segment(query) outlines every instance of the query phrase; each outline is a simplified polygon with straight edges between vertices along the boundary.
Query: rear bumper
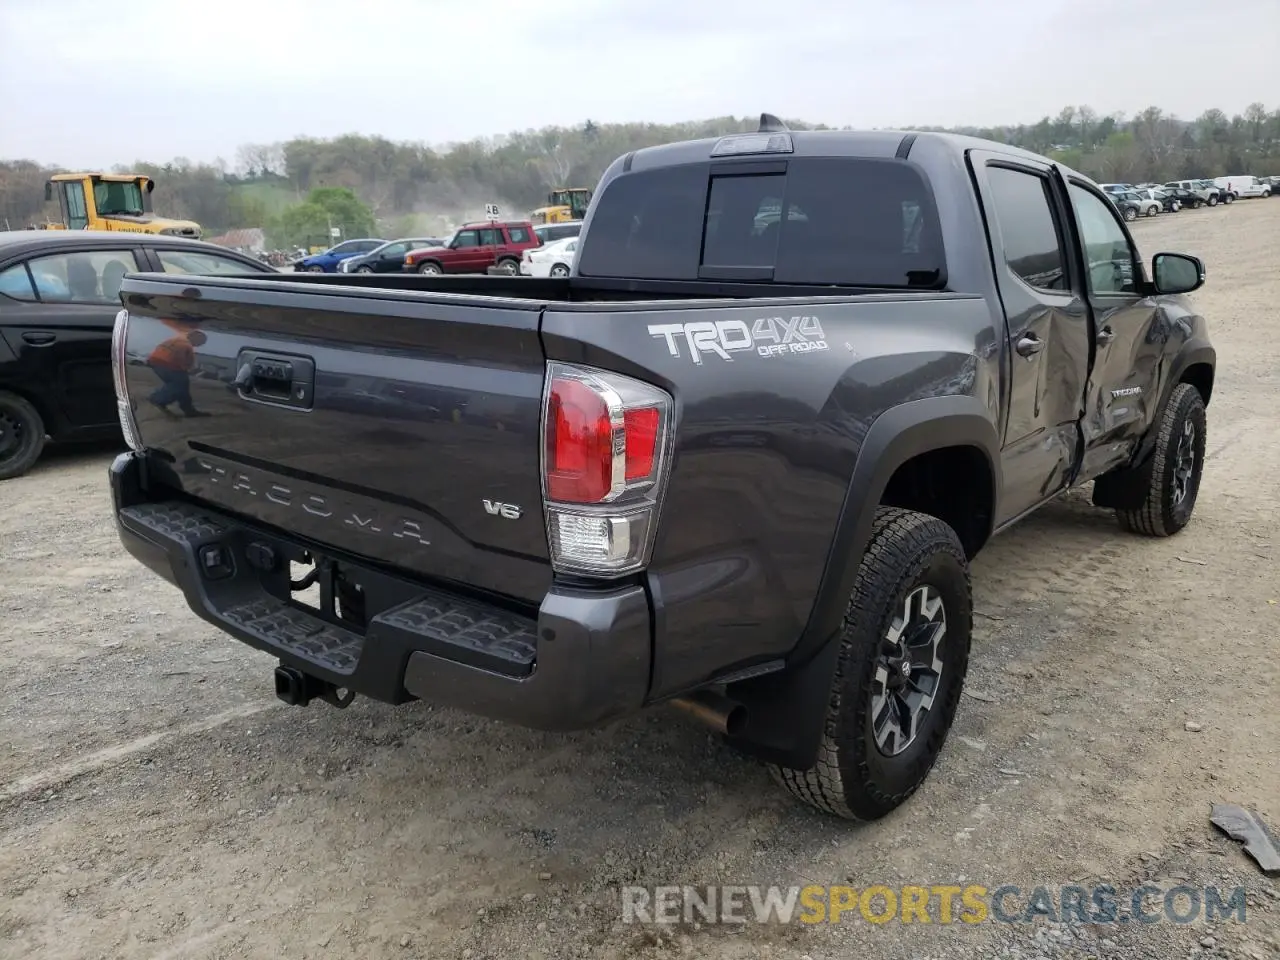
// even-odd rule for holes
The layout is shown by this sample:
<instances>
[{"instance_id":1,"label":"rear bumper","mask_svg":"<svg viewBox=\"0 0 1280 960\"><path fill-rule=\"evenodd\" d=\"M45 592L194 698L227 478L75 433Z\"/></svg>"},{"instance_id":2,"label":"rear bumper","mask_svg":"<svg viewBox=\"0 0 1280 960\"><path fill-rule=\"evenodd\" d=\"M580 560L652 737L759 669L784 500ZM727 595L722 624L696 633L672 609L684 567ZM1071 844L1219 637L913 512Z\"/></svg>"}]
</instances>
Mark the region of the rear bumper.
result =
<instances>
[{"instance_id":1,"label":"rear bumper","mask_svg":"<svg viewBox=\"0 0 1280 960\"><path fill-rule=\"evenodd\" d=\"M604 591L552 587L534 617L388 574L354 559L336 556L340 568L360 583L367 601L379 610L361 629L289 601L287 556L313 547L288 535L186 502L147 494L144 458L124 452L111 465L110 478L117 531L126 550L141 563L179 588L193 612L228 634L321 681L391 704L419 699L546 731L589 728L638 710L646 700L651 662L649 603L642 586L630 586ZM268 553L278 562L263 565Z\"/></svg>"}]
</instances>

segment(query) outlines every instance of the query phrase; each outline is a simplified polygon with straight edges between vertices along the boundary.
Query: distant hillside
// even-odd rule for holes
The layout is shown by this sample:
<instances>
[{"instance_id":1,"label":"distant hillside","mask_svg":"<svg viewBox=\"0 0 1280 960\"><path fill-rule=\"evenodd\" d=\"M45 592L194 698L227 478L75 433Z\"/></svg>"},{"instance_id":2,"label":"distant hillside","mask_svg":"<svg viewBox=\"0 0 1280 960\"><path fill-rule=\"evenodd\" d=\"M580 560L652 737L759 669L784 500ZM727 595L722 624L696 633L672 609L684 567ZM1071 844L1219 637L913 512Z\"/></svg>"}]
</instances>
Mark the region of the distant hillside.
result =
<instances>
[{"instance_id":1,"label":"distant hillside","mask_svg":"<svg viewBox=\"0 0 1280 960\"><path fill-rule=\"evenodd\" d=\"M250 144L239 148L235 164L200 164L181 159L162 164L140 161L116 168L147 172L157 180L155 202L158 213L195 219L210 232L269 225L316 187L347 187L371 210L383 235L442 229L446 224L482 215L486 202L520 214L544 202L549 189L564 186L594 186L608 162L632 150L669 141L754 130L759 118L720 117L678 124L584 122L576 127L547 127L434 148L418 143L396 143L380 137L349 135L327 140L300 138L274 144ZM1256 103L1234 118L1212 109L1194 120L1179 120L1154 106L1133 117L1101 116L1088 107L1069 107L1032 125L957 130L1047 153L1101 180L1154 181L1232 173L1280 174L1280 112ZM22 160L0 162L0 221L18 229L43 216L43 182L56 167ZM787 121L796 129L821 126L801 121Z\"/></svg>"}]
</instances>

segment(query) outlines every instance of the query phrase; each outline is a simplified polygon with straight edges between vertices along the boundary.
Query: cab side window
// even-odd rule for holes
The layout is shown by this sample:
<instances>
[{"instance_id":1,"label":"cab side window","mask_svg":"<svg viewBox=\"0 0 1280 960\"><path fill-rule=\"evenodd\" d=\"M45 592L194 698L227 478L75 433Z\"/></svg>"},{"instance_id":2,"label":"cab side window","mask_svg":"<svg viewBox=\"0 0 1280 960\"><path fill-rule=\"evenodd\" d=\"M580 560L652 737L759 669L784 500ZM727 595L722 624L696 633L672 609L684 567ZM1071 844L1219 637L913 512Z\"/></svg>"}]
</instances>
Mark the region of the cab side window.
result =
<instances>
[{"instance_id":1,"label":"cab side window","mask_svg":"<svg viewBox=\"0 0 1280 960\"><path fill-rule=\"evenodd\" d=\"M1064 267L1065 258L1051 204L1048 180L1037 174L1001 167L988 167L988 180L1004 249L1004 257L1011 270L1028 285L1042 290L1065 291L1069 289Z\"/></svg>"},{"instance_id":2,"label":"cab side window","mask_svg":"<svg viewBox=\"0 0 1280 960\"><path fill-rule=\"evenodd\" d=\"M1090 293L1096 295L1131 295L1136 293L1138 274L1136 256L1115 212L1103 199L1074 183L1070 186L1070 195L1083 249L1083 256L1086 266Z\"/></svg>"}]
</instances>

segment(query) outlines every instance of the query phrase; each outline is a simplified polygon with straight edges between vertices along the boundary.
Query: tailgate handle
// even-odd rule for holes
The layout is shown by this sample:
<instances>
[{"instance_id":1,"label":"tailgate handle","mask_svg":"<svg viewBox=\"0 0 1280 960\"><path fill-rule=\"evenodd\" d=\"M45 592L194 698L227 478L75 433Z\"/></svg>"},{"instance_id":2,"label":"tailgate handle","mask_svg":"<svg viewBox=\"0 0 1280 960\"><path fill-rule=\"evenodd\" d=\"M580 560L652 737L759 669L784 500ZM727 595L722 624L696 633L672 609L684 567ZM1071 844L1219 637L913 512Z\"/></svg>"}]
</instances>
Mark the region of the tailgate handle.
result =
<instances>
[{"instance_id":1,"label":"tailgate handle","mask_svg":"<svg viewBox=\"0 0 1280 960\"><path fill-rule=\"evenodd\" d=\"M275 387L279 385L291 386L293 379L293 369L290 361L259 358L253 362L252 371L254 384L261 383Z\"/></svg>"},{"instance_id":2,"label":"tailgate handle","mask_svg":"<svg viewBox=\"0 0 1280 960\"><path fill-rule=\"evenodd\" d=\"M235 383L242 398L263 401L303 409L310 409L313 401L315 364L310 358L294 356L268 354L255 351L243 351L239 358Z\"/></svg>"}]
</instances>

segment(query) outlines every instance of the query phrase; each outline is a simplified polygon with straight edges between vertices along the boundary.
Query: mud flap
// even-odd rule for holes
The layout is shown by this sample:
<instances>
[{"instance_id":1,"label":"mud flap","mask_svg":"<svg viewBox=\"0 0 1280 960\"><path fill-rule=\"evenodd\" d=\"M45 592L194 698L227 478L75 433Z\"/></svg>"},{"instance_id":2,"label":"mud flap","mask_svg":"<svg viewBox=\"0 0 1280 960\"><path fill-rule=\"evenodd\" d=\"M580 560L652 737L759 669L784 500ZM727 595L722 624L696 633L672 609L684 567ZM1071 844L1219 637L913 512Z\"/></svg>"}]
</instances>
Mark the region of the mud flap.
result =
<instances>
[{"instance_id":1,"label":"mud flap","mask_svg":"<svg viewBox=\"0 0 1280 960\"><path fill-rule=\"evenodd\" d=\"M1132 466L1115 469L1097 478L1094 483L1092 502L1097 507L1125 510L1139 509L1142 505L1149 489L1155 459L1153 450L1140 462Z\"/></svg>"}]
</instances>

